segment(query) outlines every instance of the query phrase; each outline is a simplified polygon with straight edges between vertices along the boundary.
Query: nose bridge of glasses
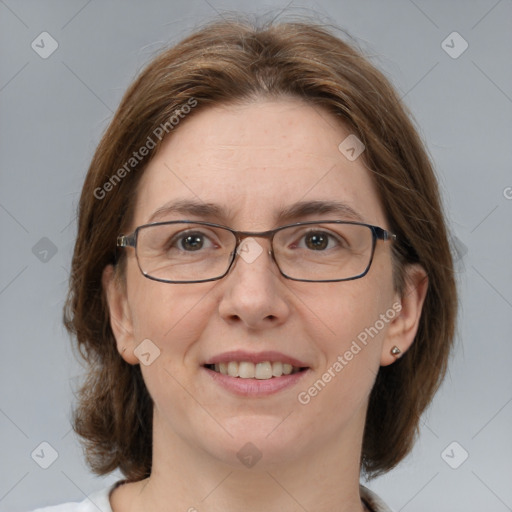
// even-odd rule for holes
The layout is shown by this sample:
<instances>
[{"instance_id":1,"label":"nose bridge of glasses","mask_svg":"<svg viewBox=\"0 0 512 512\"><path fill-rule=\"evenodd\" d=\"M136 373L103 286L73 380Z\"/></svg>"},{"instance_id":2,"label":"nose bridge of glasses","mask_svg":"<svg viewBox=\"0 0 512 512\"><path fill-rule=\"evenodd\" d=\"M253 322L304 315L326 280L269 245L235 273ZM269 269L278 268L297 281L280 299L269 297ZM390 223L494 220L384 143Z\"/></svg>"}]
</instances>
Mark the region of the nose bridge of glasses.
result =
<instances>
[{"instance_id":1,"label":"nose bridge of glasses","mask_svg":"<svg viewBox=\"0 0 512 512\"><path fill-rule=\"evenodd\" d=\"M267 253L272 256L273 254L272 240L276 230L268 230L263 232L241 231L234 231L236 239L237 251L236 249L237 254L243 257L247 261L252 260L251 262L265 250L260 242L257 241L256 238L264 239L268 240L268 248Z\"/></svg>"},{"instance_id":2,"label":"nose bridge of glasses","mask_svg":"<svg viewBox=\"0 0 512 512\"><path fill-rule=\"evenodd\" d=\"M270 241L273 237L276 231L274 228L273 230L259 231L261 232L255 231L233 231L236 237L238 245L245 239L250 238L260 238L267 239Z\"/></svg>"}]
</instances>

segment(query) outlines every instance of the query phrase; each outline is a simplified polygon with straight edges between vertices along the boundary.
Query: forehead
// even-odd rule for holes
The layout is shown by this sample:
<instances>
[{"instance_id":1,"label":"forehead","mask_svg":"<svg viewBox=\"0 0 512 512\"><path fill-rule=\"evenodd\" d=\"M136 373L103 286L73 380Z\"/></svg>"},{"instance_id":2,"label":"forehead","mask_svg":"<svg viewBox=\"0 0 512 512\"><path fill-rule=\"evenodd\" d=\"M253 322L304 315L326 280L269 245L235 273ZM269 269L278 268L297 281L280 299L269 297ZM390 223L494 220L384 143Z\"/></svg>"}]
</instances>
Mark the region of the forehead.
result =
<instances>
[{"instance_id":1,"label":"forehead","mask_svg":"<svg viewBox=\"0 0 512 512\"><path fill-rule=\"evenodd\" d=\"M385 220L370 173L366 168L362 157L350 162L337 147L351 134L334 116L323 109L294 99L265 100L261 99L247 104L210 107L195 113L180 123L166 140L145 171L139 185L134 220L137 225L164 218L152 219L156 210L164 211L163 206L176 201L219 205L222 211L215 219L209 215L208 220L221 221L239 229L266 229L277 222L280 212L289 209L295 203L331 201L341 202L357 213L363 221L383 225Z\"/></svg>"}]
</instances>

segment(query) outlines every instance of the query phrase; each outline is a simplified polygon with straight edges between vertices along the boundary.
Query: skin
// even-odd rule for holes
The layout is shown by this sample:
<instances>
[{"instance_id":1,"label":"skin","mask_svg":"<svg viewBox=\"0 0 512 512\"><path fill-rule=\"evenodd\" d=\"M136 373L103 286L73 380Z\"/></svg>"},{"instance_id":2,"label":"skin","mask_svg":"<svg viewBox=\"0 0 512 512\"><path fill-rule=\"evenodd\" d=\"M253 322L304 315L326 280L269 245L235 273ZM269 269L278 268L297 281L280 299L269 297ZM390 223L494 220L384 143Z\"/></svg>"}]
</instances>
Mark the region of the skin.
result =
<instances>
[{"instance_id":1,"label":"skin","mask_svg":"<svg viewBox=\"0 0 512 512\"><path fill-rule=\"evenodd\" d=\"M103 278L119 353L128 364L140 364L133 352L143 339L150 339L162 351L150 366L141 365L143 377L154 402L154 432L153 467L150 479L121 486L110 495L114 512L141 511L275 511L364 511L359 494L359 465L367 401L380 365L390 365L397 359L389 353L394 344L405 352L414 340L428 283L420 266L408 267L407 289L401 298L393 287L390 242L378 242L370 272L360 280L332 283L293 282L281 276L267 252L269 241L258 238L264 252L250 264L240 258L223 280L196 284L166 284L147 279L139 272L133 249L128 249L125 285L121 285L111 266L105 269ZM301 200L339 200L356 209L367 223L389 228L369 172L361 157L351 162L340 153L337 146L351 133L327 112L294 99L259 99L243 105L217 106L200 111L183 120L147 167L138 190L132 229L147 222L155 211L172 199L192 199L219 204L228 210L228 218L185 218L217 222L239 230L262 231L281 225L275 213L280 209ZM207 358L236 348L250 351L277 350L308 363L311 373L296 386L266 398L240 398L214 384L200 367ZM296 394L309 388L343 354L364 328L370 326L398 300L402 309L306 406L299 403ZM252 468L244 467L236 455L250 441L263 456ZM295 220L338 219L339 215L317 214ZM157 220L183 220L183 215L171 214Z\"/></svg>"}]
</instances>

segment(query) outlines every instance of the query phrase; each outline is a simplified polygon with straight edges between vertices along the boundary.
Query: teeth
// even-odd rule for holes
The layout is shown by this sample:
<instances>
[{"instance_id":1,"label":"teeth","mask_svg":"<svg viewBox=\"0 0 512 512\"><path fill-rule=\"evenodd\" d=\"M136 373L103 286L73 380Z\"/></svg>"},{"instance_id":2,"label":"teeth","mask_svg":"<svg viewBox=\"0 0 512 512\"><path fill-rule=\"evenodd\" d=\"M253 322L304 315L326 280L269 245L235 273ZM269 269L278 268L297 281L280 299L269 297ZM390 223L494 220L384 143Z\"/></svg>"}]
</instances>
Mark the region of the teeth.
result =
<instances>
[{"instance_id":1,"label":"teeth","mask_svg":"<svg viewBox=\"0 0 512 512\"><path fill-rule=\"evenodd\" d=\"M253 363L249 362L240 362L238 365L238 376L241 378L254 378L255 376L255 366ZM238 363L233 363L236 364Z\"/></svg>"},{"instance_id":2,"label":"teeth","mask_svg":"<svg viewBox=\"0 0 512 512\"><path fill-rule=\"evenodd\" d=\"M282 375L283 373L283 366L281 362L273 362L272 365L272 374L274 377L278 377Z\"/></svg>"},{"instance_id":3,"label":"teeth","mask_svg":"<svg viewBox=\"0 0 512 512\"><path fill-rule=\"evenodd\" d=\"M261 380L267 380L274 377L280 377L283 375L288 375L299 372L301 370L287 363L266 361L255 364L251 362L241 361L243 362L231 361L215 364L213 367L214 371L233 377L246 378L244 379L253 378Z\"/></svg>"},{"instance_id":4,"label":"teeth","mask_svg":"<svg viewBox=\"0 0 512 512\"><path fill-rule=\"evenodd\" d=\"M230 376L234 377L238 376L239 366L237 362L229 362L227 365L227 374Z\"/></svg>"},{"instance_id":5,"label":"teeth","mask_svg":"<svg viewBox=\"0 0 512 512\"><path fill-rule=\"evenodd\" d=\"M272 378L273 374L272 364L269 362L260 362L255 365L255 378L263 380Z\"/></svg>"}]
</instances>

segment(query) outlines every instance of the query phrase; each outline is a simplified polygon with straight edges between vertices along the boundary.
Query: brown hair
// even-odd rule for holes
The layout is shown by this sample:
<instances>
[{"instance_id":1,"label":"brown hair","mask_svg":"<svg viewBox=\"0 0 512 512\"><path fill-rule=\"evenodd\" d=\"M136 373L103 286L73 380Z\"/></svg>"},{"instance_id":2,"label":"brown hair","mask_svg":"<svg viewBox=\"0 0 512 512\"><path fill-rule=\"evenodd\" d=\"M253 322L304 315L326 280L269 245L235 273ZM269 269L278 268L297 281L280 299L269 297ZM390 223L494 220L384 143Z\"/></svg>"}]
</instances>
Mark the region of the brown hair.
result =
<instances>
[{"instance_id":1,"label":"brown hair","mask_svg":"<svg viewBox=\"0 0 512 512\"><path fill-rule=\"evenodd\" d=\"M386 78L356 49L316 22L267 23L259 26L242 19L211 22L175 46L156 56L128 89L94 155L82 191L79 207L78 234L74 251L70 288L64 316L67 329L77 337L79 351L88 364L87 378L78 392L78 403L73 413L74 430L83 438L89 465L98 474L105 474L119 468L130 481L150 476L152 457L152 403L138 365L128 365L118 354L101 281L103 268L115 262L116 238L130 222L138 181L161 142L154 131L164 125L172 137L169 119L191 101L198 102L188 115L214 104L250 101L258 96L300 98L333 114L365 144L364 159L376 185L391 230L399 237L392 249L397 290L402 290L405 264L419 262L428 273L429 285L415 342L398 362L380 369L370 397L363 442L362 469L370 476L390 470L411 450L421 417L444 376L454 333L457 302L451 254L436 178L430 161L407 110ZM139 162L129 161L144 144L151 138L155 149Z\"/></svg>"}]
</instances>

